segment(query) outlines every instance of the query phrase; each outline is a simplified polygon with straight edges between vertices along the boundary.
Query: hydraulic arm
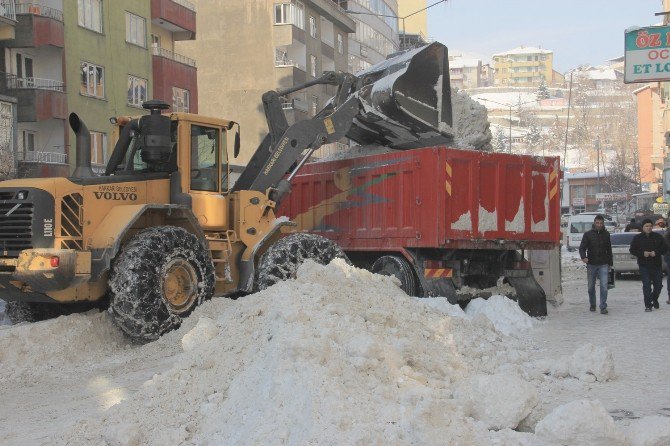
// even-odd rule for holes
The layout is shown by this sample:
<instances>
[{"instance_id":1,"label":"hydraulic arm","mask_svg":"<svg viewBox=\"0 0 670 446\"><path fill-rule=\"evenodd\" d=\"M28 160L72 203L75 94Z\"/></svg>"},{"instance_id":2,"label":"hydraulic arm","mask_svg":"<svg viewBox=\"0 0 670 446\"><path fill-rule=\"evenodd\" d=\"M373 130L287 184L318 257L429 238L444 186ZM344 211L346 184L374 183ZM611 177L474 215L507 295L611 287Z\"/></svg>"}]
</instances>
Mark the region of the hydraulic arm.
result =
<instances>
[{"instance_id":1,"label":"hydraulic arm","mask_svg":"<svg viewBox=\"0 0 670 446\"><path fill-rule=\"evenodd\" d=\"M277 202L289 191L291 178L319 147L347 137L363 145L376 144L398 149L406 149L424 145L450 143L453 139L447 48L439 42L402 53L355 75L327 71L319 78L288 89L267 92L263 96L263 104L269 132L256 151L232 190L252 190L263 192L270 190L270 198ZM280 97L319 84L336 85L338 89L336 94L321 111L311 119L298 122L289 126L281 106ZM290 177L284 178L290 170Z\"/></svg>"}]
</instances>

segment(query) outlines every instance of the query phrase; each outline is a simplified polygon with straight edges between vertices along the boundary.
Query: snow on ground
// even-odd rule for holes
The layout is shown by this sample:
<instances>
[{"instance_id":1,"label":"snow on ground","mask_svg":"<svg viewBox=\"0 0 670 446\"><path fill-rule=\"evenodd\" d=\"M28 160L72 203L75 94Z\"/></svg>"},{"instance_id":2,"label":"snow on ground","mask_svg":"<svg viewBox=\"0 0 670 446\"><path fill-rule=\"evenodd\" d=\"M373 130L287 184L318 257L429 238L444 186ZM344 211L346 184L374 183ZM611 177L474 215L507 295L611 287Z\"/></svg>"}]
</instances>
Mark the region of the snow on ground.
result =
<instances>
[{"instance_id":1,"label":"snow on ground","mask_svg":"<svg viewBox=\"0 0 670 446\"><path fill-rule=\"evenodd\" d=\"M312 443L514 445L549 444L667 444L670 415L670 384L666 378L670 351L662 346L670 333L670 305L652 313L643 313L639 281L620 281L611 293L608 316L588 312L584 267L571 255L563 257L565 305L551 309L548 319L532 321L502 295L476 301L464 311L441 298L421 299L404 296L394 281L338 262L325 267L309 262L300 269L298 279L237 300L217 299L200 306L181 328L146 346L129 345L115 330L106 313L86 313L33 324L0 327L0 444L299 444Z\"/></svg>"}]
</instances>

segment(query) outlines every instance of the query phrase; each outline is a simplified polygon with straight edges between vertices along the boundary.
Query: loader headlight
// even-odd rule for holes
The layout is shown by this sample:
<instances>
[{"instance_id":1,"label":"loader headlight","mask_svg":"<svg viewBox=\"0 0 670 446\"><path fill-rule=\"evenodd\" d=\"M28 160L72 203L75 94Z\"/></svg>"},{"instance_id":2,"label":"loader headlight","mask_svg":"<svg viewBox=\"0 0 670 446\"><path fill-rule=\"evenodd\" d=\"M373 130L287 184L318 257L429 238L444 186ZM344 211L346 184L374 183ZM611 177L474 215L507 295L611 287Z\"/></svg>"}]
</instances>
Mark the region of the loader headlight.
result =
<instances>
[{"instance_id":1,"label":"loader headlight","mask_svg":"<svg viewBox=\"0 0 670 446\"><path fill-rule=\"evenodd\" d=\"M19 200L23 200L27 199L28 195L28 191L22 190L24 191L20 191L15 195L15 199Z\"/></svg>"}]
</instances>

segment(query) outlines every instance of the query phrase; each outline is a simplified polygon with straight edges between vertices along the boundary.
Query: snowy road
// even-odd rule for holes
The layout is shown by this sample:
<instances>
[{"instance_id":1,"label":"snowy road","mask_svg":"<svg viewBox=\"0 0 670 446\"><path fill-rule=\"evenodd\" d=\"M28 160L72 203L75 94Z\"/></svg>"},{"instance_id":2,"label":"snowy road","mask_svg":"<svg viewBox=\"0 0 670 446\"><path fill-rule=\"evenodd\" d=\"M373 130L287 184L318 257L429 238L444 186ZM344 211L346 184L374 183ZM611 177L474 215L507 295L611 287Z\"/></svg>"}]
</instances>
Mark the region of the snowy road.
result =
<instances>
[{"instance_id":1,"label":"snowy road","mask_svg":"<svg viewBox=\"0 0 670 446\"><path fill-rule=\"evenodd\" d=\"M549 316L545 322L539 325L533 336L547 350L541 353L546 358L572 354L576 346L588 342L597 345L609 347L613 353L617 378L609 382L588 386L584 389L590 398L598 398L614 417L625 416L621 411L627 411L629 416L637 417L656 414L670 417L670 348L668 344L670 337L670 305L666 304L667 294L665 286L659 299L661 309L648 313L644 312L641 283L637 278L625 278L617 281L615 289L609 291L608 300L609 315L589 312L585 268L574 254L569 254L563 263L563 290L564 304L557 308L549 307ZM574 396L569 393L557 399L562 402ZM627 423L625 418L620 422Z\"/></svg>"},{"instance_id":2,"label":"snowy road","mask_svg":"<svg viewBox=\"0 0 670 446\"><path fill-rule=\"evenodd\" d=\"M478 317L460 323L451 309L435 311L401 299L385 308L384 299L397 292L386 282L363 275L351 286L338 276L309 277L292 288L285 284L276 289L285 300L291 292L305 297L275 305L261 295L234 301L219 299L207 305L179 329L146 346L129 346L103 313L72 316L37 324L0 327L0 444L131 444L146 433L149 444L199 444L258 434L252 420L261 419L273 436L278 426L294 423L295 405L315 405L316 419L302 420L304 431L281 431L295 443L327 431L319 423L331 426L322 406L329 400L330 417L341 421L339 427L364 442L431 443L444 436L445 423L419 408L418 394L426 407L443 407L467 380L466 372L484 374L512 372L523 361L521 374L538 389L539 403L519 428L530 429L557 406L582 398L599 399L623 430L634 418L657 414L670 418L670 382L667 377L670 360L670 305L665 304L665 289L661 310L644 313L639 280L620 280L609 296L609 315L588 312L584 267L570 254L564 260L564 303L517 340L502 337ZM546 376L530 363L558 362L586 343L608 347L613 353L616 379L606 382ZM531 438L511 431L492 432L490 441L481 440L481 417L474 425L455 411L458 429L453 444L522 444ZM398 419L408 409L412 420L379 428L377 411ZM247 411L249 430L224 431L240 417L238 410ZM326 312L309 301L318 295L330 303ZM160 420L167 420L174 427L149 434ZM272 389L268 395L259 394L259 386ZM426 352L416 352L420 343L427 343ZM481 341L467 342L474 336L483 336ZM370 313L359 320L351 319L364 313ZM436 354L446 344L450 350ZM329 363L331 372L321 366Z\"/></svg>"}]
</instances>

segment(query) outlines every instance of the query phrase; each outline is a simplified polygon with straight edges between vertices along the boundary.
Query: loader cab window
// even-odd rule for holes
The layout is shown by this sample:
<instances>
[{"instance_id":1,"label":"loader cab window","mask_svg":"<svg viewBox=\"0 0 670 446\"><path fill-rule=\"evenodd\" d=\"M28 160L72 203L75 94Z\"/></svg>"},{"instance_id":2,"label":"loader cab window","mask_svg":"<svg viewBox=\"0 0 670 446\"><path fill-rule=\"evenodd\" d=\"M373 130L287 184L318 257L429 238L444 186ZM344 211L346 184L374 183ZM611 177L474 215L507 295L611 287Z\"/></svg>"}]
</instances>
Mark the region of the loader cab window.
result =
<instances>
[{"instance_id":1,"label":"loader cab window","mask_svg":"<svg viewBox=\"0 0 670 446\"><path fill-rule=\"evenodd\" d=\"M191 190L218 192L219 162L219 151L220 132L218 128L214 128L197 125L191 125Z\"/></svg>"}]
</instances>

